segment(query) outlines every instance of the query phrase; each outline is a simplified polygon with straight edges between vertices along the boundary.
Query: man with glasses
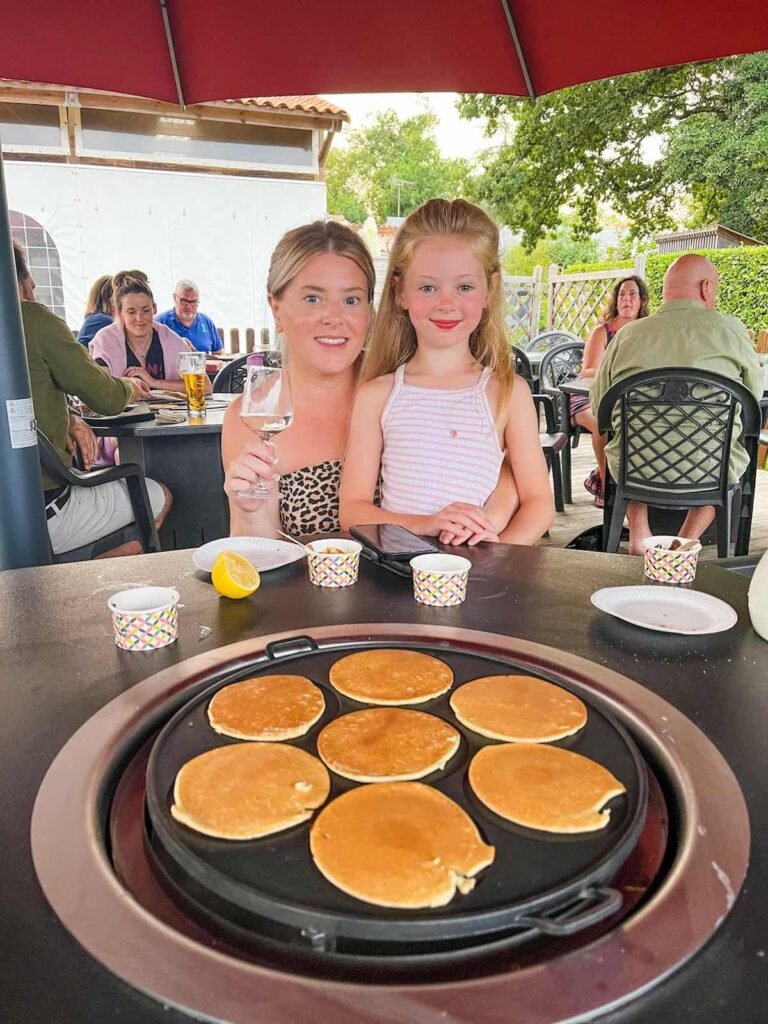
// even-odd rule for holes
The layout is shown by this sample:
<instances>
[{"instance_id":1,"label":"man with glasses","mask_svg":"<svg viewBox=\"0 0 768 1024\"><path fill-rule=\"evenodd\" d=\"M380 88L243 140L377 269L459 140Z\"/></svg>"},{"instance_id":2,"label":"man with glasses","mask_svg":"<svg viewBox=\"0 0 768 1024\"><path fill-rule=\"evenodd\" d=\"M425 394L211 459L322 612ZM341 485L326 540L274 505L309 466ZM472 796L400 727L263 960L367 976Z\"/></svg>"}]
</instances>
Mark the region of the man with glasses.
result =
<instances>
[{"instance_id":1,"label":"man with glasses","mask_svg":"<svg viewBox=\"0 0 768 1024\"><path fill-rule=\"evenodd\" d=\"M198 312L199 302L199 289L191 279L181 279L176 284L173 295L174 307L156 316L156 321L165 324L176 333L190 342L196 350L213 355L223 352L223 343L212 320L206 314Z\"/></svg>"}]
</instances>

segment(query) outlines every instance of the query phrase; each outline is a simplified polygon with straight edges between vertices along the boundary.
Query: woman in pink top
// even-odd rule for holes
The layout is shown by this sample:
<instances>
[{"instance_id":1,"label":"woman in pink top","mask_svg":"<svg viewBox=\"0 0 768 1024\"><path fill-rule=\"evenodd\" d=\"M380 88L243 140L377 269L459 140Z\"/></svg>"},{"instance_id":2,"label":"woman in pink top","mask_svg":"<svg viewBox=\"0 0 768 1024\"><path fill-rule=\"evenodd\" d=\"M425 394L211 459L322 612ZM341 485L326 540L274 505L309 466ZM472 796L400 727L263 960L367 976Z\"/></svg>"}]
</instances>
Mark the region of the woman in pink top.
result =
<instances>
[{"instance_id":1,"label":"woman in pink top","mask_svg":"<svg viewBox=\"0 0 768 1024\"><path fill-rule=\"evenodd\" d=\"M539 442L537 417L527 382L514 378L514 366L503 324L497 228L482 210L465 201L435 199L411 214L398 233L363 369L364 382L355 401L340 492L342 525L396 522L418 534L439 535L444 542L494 540L531 545L552 523L554 512L546 465ZM381 508L372 500L381 476Z\"/></svg>"},{"instance_id":2,"label":"woman in pink top","mask_svg":"<svg viewBox=\"0 0 768 1024\"><path fill-rule=\"evenodd\" d=\"M195 351L191 345L167 327L152 320L157 309L147 280L124 271L113 278L116 319L114 323L99 330L89 345L91 356L113 376L136 377L144 381L150 388L159 386L166 390L184 392L184 384L178 373L178 357L181 352ZM206 379L206 393L211 391L211 383Z\"/></svg>"}]
</instances>

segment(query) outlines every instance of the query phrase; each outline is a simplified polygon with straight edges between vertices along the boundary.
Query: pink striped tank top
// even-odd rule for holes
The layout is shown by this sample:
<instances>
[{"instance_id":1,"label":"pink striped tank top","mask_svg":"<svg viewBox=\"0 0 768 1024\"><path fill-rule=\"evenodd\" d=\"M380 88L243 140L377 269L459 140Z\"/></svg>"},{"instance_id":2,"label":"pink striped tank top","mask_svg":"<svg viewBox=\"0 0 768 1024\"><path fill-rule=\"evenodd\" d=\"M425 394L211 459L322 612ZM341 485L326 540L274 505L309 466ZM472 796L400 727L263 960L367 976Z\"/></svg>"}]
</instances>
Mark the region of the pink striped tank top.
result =
<instances>
[{"instance_id":1,"label":"pink striped tank top","mask_svg":"<svg viewBox=\"0 0 768 1024\"><path fill-rule=\"evenodd\" d=\"M409 384L404 381L405 365L396 369L393 387L382 414L383 447L381 461L381 508L397 513L431 515L453 502L464 502L482 507L496 486L503 457L487 396L490 369L485 368L477 384L460 390L433 389Z\"/></svg>"}]
</instances>

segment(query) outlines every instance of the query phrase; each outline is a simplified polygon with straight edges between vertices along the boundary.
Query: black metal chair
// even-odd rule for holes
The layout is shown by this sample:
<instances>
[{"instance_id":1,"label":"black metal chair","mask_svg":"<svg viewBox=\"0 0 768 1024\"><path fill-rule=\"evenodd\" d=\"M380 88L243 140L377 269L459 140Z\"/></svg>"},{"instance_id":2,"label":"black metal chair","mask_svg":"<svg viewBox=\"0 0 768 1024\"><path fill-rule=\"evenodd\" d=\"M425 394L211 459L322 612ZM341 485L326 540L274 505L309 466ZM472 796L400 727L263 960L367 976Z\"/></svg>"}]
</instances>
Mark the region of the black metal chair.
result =
<instances>
[{"instance_id":1,"label":"black metal chair","mask_svg":"<svg viewBox=\"0 0 768 1024\"><path fill-rule=\"evenodd\" d=\"M615 383L603 396L597 414L599 430L610 438L620 433L619 473L616 482L606 473L603 537L605 551L616 552L628 501L635 500L657 508L682 509L708 505L715 506L718 554L722 558L729 556L733 509L737 514L735 555L748 555L754 499L760 412L757 400L742 384L720 375L685 367L671 367L642 372ZM729 458L734 430L749 456L748 468L736 484L728 483Z\"/></svg>"},{"instance_id":2,"label":"black metal chair","mask_svg":"<svg viewBox=\"0 0 768 1024\"><path fill-rule=\"evenodd\" d=\"M247 361L252 352L232 360L220 370L214 379L212 387L213 393L242 393L247 375ZM275 350L262 352L264 365L268 367L280 368L282 364L281 352Z\"/></svg>"},{"instance_id":3,"label":"black metal chair","mask_svg":"<svg viewBox=\"0 0 768 1024\"><path fill-rule=\"evenodd\" d=\"M565 502L572 503L571 460L571 448L577 447L582 431L581 427L572 423L570 413L569 398L560 389L561 385L580 376L583 362L584 343L578 340L573 340L556 346L545 353L539 369L539 388L540 392L551 397L555 403L559 414L559 430L567 435L569 443L562 451L563 493Z\"/></svg>"},{"instance_id":4,"label":"black metal chair","mask_svg":"<svg viewBox=\"0 0 768 1024\"><path fill-rule=\"evenodd\" d=\"M546 352L555 347L568 342L580 342L579 338L571 332L563 330L549 330L539 334L525 345L525 352Z\"/></svg>"},{"instance_id":5,"label":"black metal chair","mask_svg":"<svg viewBox=\"0 0 768 1024\"><path fill-rule=\"evenodd\" d=\"M46 435L38 430L38 447L41 464L46 473L60 483L67 486L92 488L108 482L124 480L127 486L129 498L134 515L134 523L86 545L53 556L54 562L59 563L90 560L131 540L139 540L145 553L162 551L147 491L144 473L138 465L129 463L92 471L84 474L75 473L62 462L55 448Z\"/></svg>"},{"instance_id":6,"label":"black metal chair","mask_svg":"<svg viewBox=\"0 0 768 1024\"><path fill-rule=\"evenodd\" d=\"M246 363L248 356L243 355L229 361L216 375L213 381L212 389L213 393L242 393L246 379L247 367Z\"/></svg>"}]
</instances>

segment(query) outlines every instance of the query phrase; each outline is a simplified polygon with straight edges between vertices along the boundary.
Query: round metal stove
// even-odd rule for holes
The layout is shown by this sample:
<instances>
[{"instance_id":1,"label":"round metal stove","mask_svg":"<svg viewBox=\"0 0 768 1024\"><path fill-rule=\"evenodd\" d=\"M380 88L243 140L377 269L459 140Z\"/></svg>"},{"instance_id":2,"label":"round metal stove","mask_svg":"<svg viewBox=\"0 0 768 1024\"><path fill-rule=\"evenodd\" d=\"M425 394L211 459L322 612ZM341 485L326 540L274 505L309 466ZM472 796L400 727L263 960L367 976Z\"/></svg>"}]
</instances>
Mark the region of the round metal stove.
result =
<instances>
[{"instance_id":1,"label":"round metal stove","mask_svg":"<svg viewBox=\"0 0 768 1024\"><path fill-rule=\"evenodd\" d=\"M575 656L526 641L478 631L427 626L374 624L293 631L230 645L150 677L111 702L80 728L52 763L38 794L32 821L32 854L42 889L65 926L98 961L139 990L202 1019L240 1024L271 1020L271 1010L342 993L351 1006L364 999L370 1019L391 1019L385 1000L400 986L419 987L421 1001L437 1013L450 1014L457 1005L471 1005L476 1024L498 1020L498 1005L515 1005L515 1024L586 1020L651 988L688 959L707 941L730 910L747 871L750 828L743 797L729 768L710 741L675 708L631 680ZM152 852L153 831L145 815L145 770L152 739L178 711L211 686L275 664L275 651L293 652L297 633L306 634L317 648L343 652L363 644L421 646L447 658L493 659L547 677L585 695L591 705L629 734L648 770L648 815L639 821L626 859L604 882L624 896L623 907L609 900L594 914L594 894L585 886L554 912L520 918L514 929L445 950L398 954L381 970L359 955L342 956L317 928L282 943L234 925L217 929L216 916L202 910ZM705 823L723 819L727 813L728 829L708 829Z\"/></svg>"}]
</instances>

